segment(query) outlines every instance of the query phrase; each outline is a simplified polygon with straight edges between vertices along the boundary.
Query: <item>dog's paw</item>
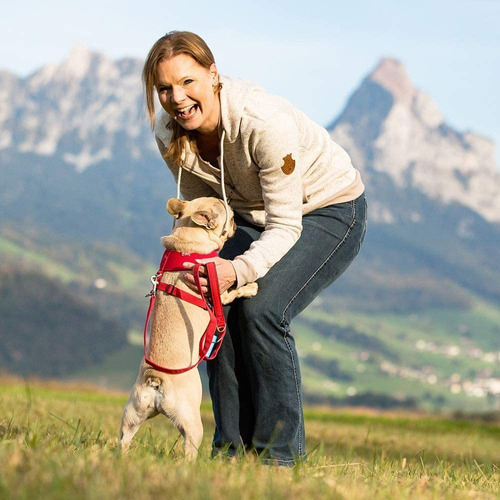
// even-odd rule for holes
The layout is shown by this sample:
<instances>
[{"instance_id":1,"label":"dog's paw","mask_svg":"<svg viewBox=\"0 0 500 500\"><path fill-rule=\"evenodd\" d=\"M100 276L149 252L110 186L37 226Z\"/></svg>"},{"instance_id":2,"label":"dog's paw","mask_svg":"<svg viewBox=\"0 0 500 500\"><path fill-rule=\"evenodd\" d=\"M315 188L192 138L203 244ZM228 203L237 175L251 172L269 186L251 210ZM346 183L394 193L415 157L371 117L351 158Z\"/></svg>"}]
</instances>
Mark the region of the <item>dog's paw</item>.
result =
<instances>
[{"instance_id":1,"label":"dog's paw","mask_svg":"<svg viewBox=\"0 0 500 500\"><path fill-rule=\"evenodd\" d=\"M236 289L232 290L225 291L221 296L221 300L222 304L226 305L238 298L247 298L252 297L256 295L258 291L258 283L253 282Z\"/></svg>"},{"instance_id":2,"label":"dog's paw","mask_svg":"<svg viewBox=\"0 0 500 500\"><path fill-rule=\"evenodd\" d=\"M161 243L163 247L167 248L167 245L169 236L168 235L166 236L162 236L160 239Z\"/></svg>"},{"instance_id":3,"label":"dog's paw","mask_svg":"<svg viewBox=\"0 0 500 500\"><path fill-rule=\"evenodd\" d=\"M245 297L252 297L256 295L258 291L258 285L256 282L252 282L240 288L243 294L242 296Z\"/></svg>"}]
</instances>

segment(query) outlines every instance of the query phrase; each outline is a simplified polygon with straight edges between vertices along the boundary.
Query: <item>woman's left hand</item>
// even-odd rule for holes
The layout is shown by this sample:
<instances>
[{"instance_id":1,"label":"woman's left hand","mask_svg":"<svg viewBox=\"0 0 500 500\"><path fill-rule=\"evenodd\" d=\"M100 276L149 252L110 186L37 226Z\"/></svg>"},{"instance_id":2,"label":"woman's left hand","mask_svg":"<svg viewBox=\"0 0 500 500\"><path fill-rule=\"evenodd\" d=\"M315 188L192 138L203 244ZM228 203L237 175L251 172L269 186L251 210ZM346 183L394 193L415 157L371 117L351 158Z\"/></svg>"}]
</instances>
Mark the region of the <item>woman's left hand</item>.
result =
<instances>
[{"instance_id":1,"label":"woman's left hand","mask_svg":"<svg viewBox=\"0 0 500 500\"><path fill-rule=\"evenodd\" d=\"M216 266L217 275L219 283L220 292L221 294L232 286L236 281L236 274L233 266L230 260L223 259L219 257L213 257L215 258L201 259L197 260L198 263L203 264L210 262L214 262ZM190 289L198 293L198 289L196 285L192 271L194 267L195 263L184 262L183 267L190 271L185 273L184 281ZM199 275L200 277L200 283L204 294L208 292L208 280L205 266L201 266Z\"/></svg>"}]
</instances>

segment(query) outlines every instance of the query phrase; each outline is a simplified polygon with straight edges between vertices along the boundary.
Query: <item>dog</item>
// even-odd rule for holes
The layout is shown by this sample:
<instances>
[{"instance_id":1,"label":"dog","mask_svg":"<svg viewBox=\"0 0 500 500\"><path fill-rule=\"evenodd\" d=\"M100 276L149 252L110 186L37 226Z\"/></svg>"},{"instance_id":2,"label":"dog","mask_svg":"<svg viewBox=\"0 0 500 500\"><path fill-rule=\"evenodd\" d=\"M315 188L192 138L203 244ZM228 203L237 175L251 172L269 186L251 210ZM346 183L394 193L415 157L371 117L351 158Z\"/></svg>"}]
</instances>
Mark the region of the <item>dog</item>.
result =
<instances>
[{"instance_id":1,"label":"dog","mask_svg":"<svg viewBox=\"0 0 500 500\"><path fill-rule=\"evenodd\" d=\"M127 450L133 437L143 422L161 413L169 418L184 437L184 454L190 461L196 458L203 435L200 407L202 396L202 386L198 370L194 369L178 374L169 374L153 369L143 358L138 376L122 415L119 447L123 453ZM159 365L171 368L182 368L190 366L198 361L198 344L209 322L209 313L195 305L159 291L153 308L148 357ZM220 250L227 239L235 234L236 226L233 219L233 213L220 199L204 197L189 202L173 198L167 201L167 211L176 218L175 226L170 235L160 238L164 248L178 252L204 254ZM226 304L239 297L251 297L257 293L257 283L251 283L240 288L224 292L221 296L222 303ZM183 281L183 271L163 273L161 281L198 296Z\"/></svg>"}]
</instances>

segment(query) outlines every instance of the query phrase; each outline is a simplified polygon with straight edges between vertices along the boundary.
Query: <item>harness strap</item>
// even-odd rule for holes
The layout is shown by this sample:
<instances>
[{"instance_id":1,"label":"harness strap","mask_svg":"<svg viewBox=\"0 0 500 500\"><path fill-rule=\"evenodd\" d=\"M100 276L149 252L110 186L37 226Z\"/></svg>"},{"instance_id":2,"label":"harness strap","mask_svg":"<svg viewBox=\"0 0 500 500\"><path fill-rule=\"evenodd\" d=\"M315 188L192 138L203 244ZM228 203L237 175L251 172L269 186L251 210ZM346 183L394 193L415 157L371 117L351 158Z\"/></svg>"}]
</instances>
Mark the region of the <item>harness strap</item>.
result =
<instances>
[{"instance_id":1,"label":"harness strap","mask_svg":"<svg viewBox=\"0 0 500 500\"><path fill-rule=\"evenodd\" d=\"M225 317L224 316L223 307L220 298L220 294L219 283L216 271L216 267L214 263L208 263L206 267L213 301L212 300L213 309L217 322L217 327L220 334L226 329Z\"/></svg>"},{"instance_id":2,"label":"harness strap","mask_svg":"<svg viewBox=\"0 0 500 500\"><path fill-rule=\"evenodd\" d=\"M200 298L186 291L182 290L178 288L173 285L160 282L157 287L157 290L163 291L167 294L175 296L185 301L193 304L203 309L208 309L207 302L202 298Z\"/></svg>"},{"instance_id":3,"label":"harness strap","mask_svg":"<svg viewBox=\"0 0 500 500\"><path fill-rule=\"evenodd\" d=\"M144 361L157 370L165 373L174 374L178 374L183 373L196 367L205 359L209 360L214 359L218 352L226 332L226 325L220 295L215 263L211 262L206 264L207 274L210 290L210 301L204 296L199 276L200 264L196 263L193 269L193 275L201 298L178 288L173 285L160 282L156 285L152 292L146 318L144 330ZM156 290L160 290L193 304L205 310L209 313L209 322L206 329L199 342L199 358L197 362L185 368L175 369L164 367L155 363L147 357L147 336L148 326L156 298ZM160 280L164 271L167 257L165 252L161 262L160 269L156 275L156 280Z\"/></svg>"},{"instance_id":4,"label":"harness strap","mask_svg":"<svg viewBox=\"0 0 500 500\"><path fill-rule=\"evenodd\" d=\"M216 357L222 344L222 342L226 333L226 323L222 304L220 298L220 293L219 284L217 276L215 264L213 263L208 263L211 264L206 266L208 278L213 299L213 311L216 321L216 325L218 336L215 335L209 350L206 355L206 359L211 360Z\"/></svg>"}]
</instances>

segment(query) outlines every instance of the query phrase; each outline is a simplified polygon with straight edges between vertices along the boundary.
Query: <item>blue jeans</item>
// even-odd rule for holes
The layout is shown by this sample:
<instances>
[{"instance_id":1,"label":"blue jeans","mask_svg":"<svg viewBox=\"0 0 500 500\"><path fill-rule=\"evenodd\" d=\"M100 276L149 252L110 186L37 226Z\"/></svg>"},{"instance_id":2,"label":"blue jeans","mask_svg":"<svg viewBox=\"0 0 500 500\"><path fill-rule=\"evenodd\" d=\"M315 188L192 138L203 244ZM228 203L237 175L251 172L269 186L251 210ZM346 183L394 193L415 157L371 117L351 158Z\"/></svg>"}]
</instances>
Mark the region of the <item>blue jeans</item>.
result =
<instances>
[{"instance_id":1,"label":"blue jeans","mask_svg":"<svg viewBox=\"0 0 500 500\"><path fill-rule=\"evenodd\" d=\"M300 238L281 260L274 265L264 277L258 280L259 289L256 297L237 300L225 308L228 330L218 355L214 360L207 363L207 369L216 427L213 441L213 453L223 451L232 456L242 449L257 451L263 460L281 465L292 465L297 461L306 457L300 369L294 339L290 332L290 321L308 306L319 293L337 279L347 268L359 251L366 229L366 198L362 194L358 199L318 209L303 216L303 228ZM247 250L251 243L260 237L263 230L236 216L238 228L234 237L227 242L220 254L222 258L231 259Z\"/></svg>"}]
</instances>

